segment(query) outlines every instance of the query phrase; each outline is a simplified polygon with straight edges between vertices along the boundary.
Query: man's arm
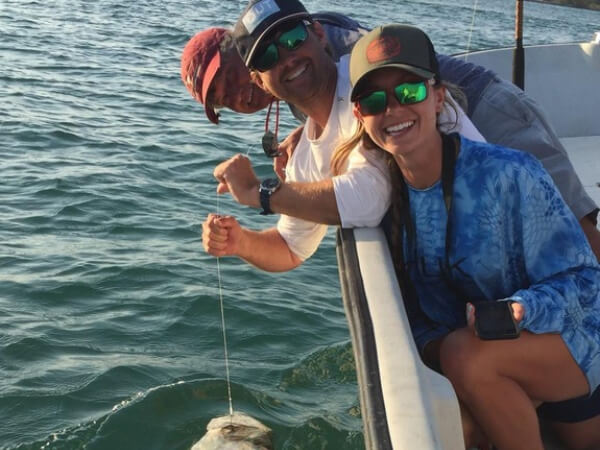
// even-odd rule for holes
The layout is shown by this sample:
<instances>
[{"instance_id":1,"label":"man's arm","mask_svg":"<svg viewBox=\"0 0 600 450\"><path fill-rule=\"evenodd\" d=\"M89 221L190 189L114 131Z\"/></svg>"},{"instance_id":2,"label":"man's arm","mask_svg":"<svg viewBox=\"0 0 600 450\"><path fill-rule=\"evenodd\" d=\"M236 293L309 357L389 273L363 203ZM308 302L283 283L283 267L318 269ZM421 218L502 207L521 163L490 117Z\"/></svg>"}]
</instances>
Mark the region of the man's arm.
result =
<instances>
[{"instance_id":1,"label":"man's arm","mask_svg":"<svg viewBox=\"0 0 600 450\"><path fill-rule=\"evenodd\" d=\"M329 225L341 225L332 178L320 181L309 183L300 183L296 182L288 183L282 183L281 187L271 198L271 209L276 213L283 214L309 221ZM256 207L260 207L259 203Z\"/></svg>"},{"instance_id":2,"label":"man's arm","mask_svg":"<svg viewBox=\"0 0 600 450\"><path fill-rule=\"evenodd\" d=\"M230 256L236 256L255 266L260 269L271 272L280 272L292 270L303 263L289 248L286 242L275 228L260 231L256 231L241 227L235 218L231 216L219 216L210 213L203 225L202 240L204 249L210 254L217 257Z\"/></svg>"},{"instance_id":3,"label":"man's arm","mask_svg":"<svg viewBox=\"0 0 600 450\"><path fill-rule=\"evenodd\" d=\"M354 152L346 173L336 177L314 182L285 182L271 197L270 202L272 211L316 223L330 225L341 225L345 227L377 226L389 207L390 191L389 173L383 162L373 159L369 159L358 152ZM259 182L247 157L241 155L237 155L217 166L213 174L219 182L217 193L230 192L235 200L240 204L260 209L259 191L258 193Z\"/></svg>"},{"instance_id":4,"label":"man's arm","mask_svg":"<svg viewBox=\"0 0 600 450\"><path fill-rule=\"evenodd\" d=\"M327 179L322 181L306 183L292 182L288 183L283 182L281 186L271 197L271 210L276 213L283 214L317 223L333 225L339 225L340 221L332 179ZM260 182L255 173L248 158L242 155L237 155L216 167L214 175L219 182L217 189L218 193L230 192L235 200L243 205L255 208L260 208L259 188Z\"/></svg>"}]
</instances>

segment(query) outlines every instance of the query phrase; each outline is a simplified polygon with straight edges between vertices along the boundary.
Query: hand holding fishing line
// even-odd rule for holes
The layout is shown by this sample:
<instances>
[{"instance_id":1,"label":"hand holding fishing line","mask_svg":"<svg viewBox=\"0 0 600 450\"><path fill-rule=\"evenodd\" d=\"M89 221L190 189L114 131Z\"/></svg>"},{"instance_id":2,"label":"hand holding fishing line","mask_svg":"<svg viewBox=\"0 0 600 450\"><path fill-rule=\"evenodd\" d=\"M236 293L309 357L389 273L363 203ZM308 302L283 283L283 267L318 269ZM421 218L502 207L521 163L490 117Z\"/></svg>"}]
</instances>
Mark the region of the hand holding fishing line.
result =
<instances>
[{"instance_id":1,"label":"hand holding fishing line","mask_svg":"<svg viewBox=\"0 0 600 450\"><path fill-rule=\"evenodd\" d=\"M203 246L206 252L213 256L219 257L228 256L234 256L241 253L240 245L242 241L242 229L237 220L232 216L225 216L218 214L209 214L202 226L203 227L202 240Z\"/></svg>"}]
</instances>

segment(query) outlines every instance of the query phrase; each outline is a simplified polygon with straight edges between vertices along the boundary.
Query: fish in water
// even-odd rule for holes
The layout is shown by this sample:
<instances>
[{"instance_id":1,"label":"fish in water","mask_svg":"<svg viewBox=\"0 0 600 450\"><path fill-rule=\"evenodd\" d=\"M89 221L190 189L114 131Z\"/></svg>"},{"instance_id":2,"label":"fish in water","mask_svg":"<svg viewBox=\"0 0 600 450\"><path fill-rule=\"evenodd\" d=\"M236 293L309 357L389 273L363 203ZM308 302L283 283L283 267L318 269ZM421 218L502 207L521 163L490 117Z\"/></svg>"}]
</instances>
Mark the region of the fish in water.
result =
<instances>
[{"instance_id":1,"label":"fish in water","mask_svg":"<svg viewBox=\"0 0 600 450\"><path fill-rule=\"evenodd\" d=\"M257 420L241 412L234 412L233 415L228 415L214 418L207 424L207 433L197 442L193 446L191 450L273 450L271 438L272 430Z\"/></svg>"}]
</instances>

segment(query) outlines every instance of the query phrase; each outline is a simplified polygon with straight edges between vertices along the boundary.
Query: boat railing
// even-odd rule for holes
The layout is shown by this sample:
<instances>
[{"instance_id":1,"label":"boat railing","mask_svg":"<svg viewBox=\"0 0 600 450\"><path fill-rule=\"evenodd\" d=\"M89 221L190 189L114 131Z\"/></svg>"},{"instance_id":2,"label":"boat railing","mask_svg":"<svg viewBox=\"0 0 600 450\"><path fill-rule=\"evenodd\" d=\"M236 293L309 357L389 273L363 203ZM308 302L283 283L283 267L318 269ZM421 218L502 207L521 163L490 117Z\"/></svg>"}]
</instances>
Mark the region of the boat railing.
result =
<instances>
[{"instance_id":1,"label":"boat railing","mask_svg":"<svg viewBox=\"0 0 600 450\"><path fill-rule=\"evenodd\" d=\"M355 229L340 229L337 238L337 255L344 305L349 324L355 356L366 445L368 449L463 449L464 445L458 402L454 391L446 378L431 370L423 364L413 339L384 233L378 228L359 228Z\"/></svg>"}]
</instances>

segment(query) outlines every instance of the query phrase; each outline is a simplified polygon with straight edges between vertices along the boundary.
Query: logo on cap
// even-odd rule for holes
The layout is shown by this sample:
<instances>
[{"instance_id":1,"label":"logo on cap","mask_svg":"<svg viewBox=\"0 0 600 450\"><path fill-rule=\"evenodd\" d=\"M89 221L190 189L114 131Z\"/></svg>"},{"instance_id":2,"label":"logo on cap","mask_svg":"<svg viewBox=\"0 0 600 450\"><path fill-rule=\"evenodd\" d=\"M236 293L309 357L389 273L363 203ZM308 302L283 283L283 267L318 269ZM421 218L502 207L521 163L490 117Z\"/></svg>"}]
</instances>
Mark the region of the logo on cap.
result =
<instances>
[{"instance_id":1,"label":"logo on cap","mask_svg":"<svg viewBox=\"0 0 600 450\"><path fill-rule=\"evenodd\" d=\"M248 32L250 34L268 17L280 11L278 4L273 0L261 0L251 7L242 19L242 21Z\"/></svg>"},{"instance_id":2,"label":"logo on cap","mask_svg":"<svg viewBox=\"0 0 600 450\"><path fill-rule=\"evenodd\" d=\"M400 40L392 36L384 36L375 40L368 45L366 54L368 62L372 64L399 56L402 50L402 46Z\"/></svg>"}]
</instances>

